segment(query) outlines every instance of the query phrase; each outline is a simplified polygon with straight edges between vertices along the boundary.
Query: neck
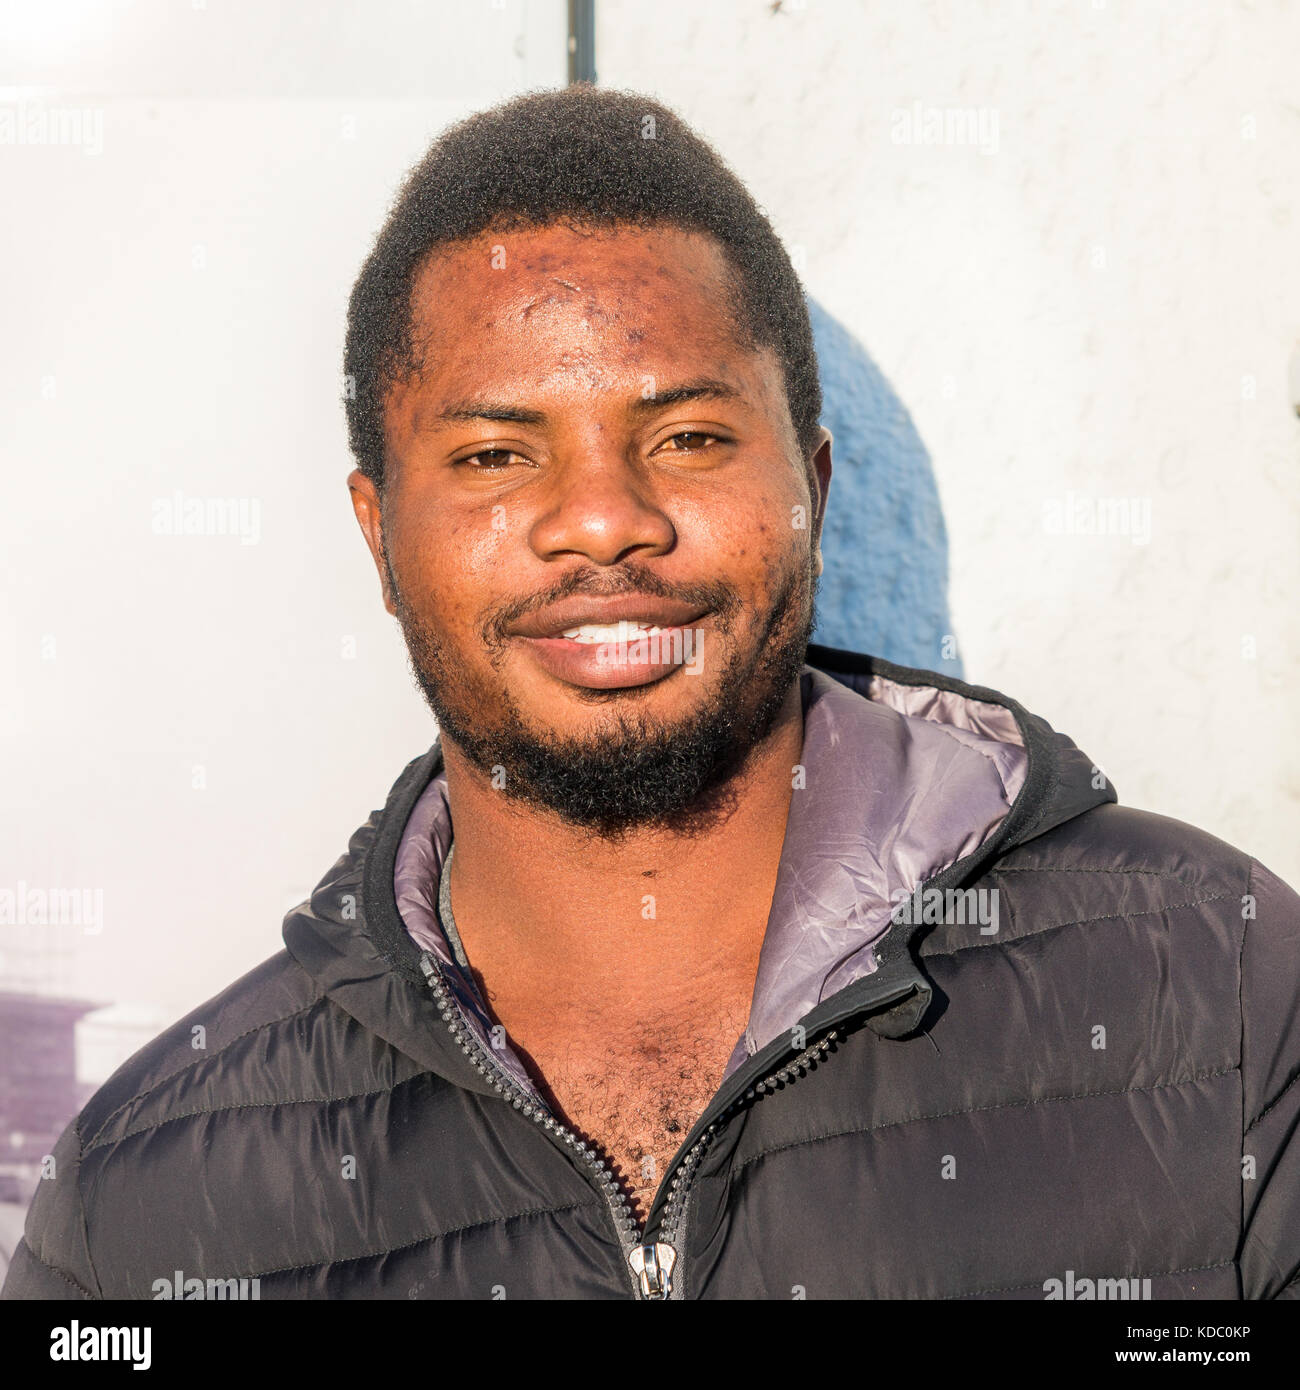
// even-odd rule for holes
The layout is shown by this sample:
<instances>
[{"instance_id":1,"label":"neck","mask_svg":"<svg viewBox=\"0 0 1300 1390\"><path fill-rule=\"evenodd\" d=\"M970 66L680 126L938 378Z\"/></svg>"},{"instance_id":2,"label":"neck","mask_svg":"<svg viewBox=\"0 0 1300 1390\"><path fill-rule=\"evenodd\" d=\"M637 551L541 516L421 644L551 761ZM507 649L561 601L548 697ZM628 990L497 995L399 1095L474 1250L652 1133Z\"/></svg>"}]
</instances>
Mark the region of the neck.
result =
<instances>
[{"instance_id":1,"label":"neck","mask_svg":"<svg viewBox=\"0 0 1300 1390\"><path fill-rule=\"evenodd\" d=\"M571 998L576 981L583 995L618 1007L645 998L648 984L660 1003L691 992L701 976L720 974L753 980L774 890L791 798L793 769L800 759L804 734L799 681L795 681L771 731L731 781L723 810L702 827L680 832L652 826L609 841L507 797L448 740L443 743L455 847L450 884L457 926L470 961L493 992L544 995L560 980Z\"/></svg>"}]
</instances>

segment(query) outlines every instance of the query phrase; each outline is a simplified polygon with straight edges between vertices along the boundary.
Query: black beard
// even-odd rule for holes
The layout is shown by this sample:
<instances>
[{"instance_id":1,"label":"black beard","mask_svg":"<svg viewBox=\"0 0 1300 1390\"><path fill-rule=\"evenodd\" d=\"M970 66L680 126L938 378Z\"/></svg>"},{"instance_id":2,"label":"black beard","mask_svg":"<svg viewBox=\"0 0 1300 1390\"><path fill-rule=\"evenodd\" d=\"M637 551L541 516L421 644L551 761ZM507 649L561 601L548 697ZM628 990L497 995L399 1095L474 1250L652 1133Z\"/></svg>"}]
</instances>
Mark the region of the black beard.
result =
<instances>
[{"instance_id":1,"label":"black beard","mask_svg":"<svg viewBox=\"0 0 1300 1390\"><path fill-rule=\"evenodd\" d=\"M727 814L732 802L729 785L771 730L805 662L808 642L815 623L816 576L810 559L793 570L783 584L751 654L736 649L707 704L676 725L666 726L634 709L619 712L616 729L603 729L597 741L541 735L527 727L506 691L496 720L484 717L484 701L466 688L458 664L404 599L386 560L390 587L415 679L437 719L442 737L455 743L468 760L515 800L550 811L567 823L614 841L633 829L653 826L694 835ZM689 593L666 590L645 572L629 567L626 591L700 600L710 608L719 633L730 632L738 605L730 590L710 585ZM607 703L628 696L622 689L586 691L590 703ZM488 638L498 638L510 614L489 623ZM697 679L684 670L663 679Z\"/></svg>"}]
</instances>

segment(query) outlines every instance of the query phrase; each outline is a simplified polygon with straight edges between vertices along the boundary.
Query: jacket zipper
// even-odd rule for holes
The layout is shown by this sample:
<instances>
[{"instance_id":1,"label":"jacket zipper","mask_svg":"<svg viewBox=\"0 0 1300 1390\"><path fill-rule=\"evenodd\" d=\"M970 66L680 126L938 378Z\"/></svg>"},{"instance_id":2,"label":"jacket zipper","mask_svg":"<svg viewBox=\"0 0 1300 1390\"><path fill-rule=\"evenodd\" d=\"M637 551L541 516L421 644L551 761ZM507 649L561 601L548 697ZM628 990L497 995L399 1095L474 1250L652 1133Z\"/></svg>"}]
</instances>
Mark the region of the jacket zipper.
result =
<instances>
[{"instance_id":1,"label":"jacket zipper","mask_svg":"<svg viewBox=\"0 0 1300 1390\"><path fill-rule=\"evenodd\" d=\"M669 1192L655 1240L631 1252L629 1259L639 1278L643 1297L655 1299L681 1297L681 1277L672 1278L685 1237L685 1218L691 1179L709 1143L719 1128L747 1106L814 1068L837 1038L837 1029L831 1029L818 1041L765 1077L748 1086L715 1116L689 1151L673 1164Z\"/></svg>"},{"instance_id":2,"label":"jacket zipper","mask_svg":"<svg viewBox=\"0 0 1300 1390\"><path fill-rule=\"evenodd\" d=\"M833 1028L822 1039L740 1093L712 1120L688 1152L673 1161L669 1192L655 1239L647 1243L633 1214L630 1202L604 1160L572 1131L560 1123L545 1105L503 1072L468 1025L460 1005L451 992L438 964L428 952L421 952L420 967L452 1035L473 1066L513 1107L560 1140L594 1173L609 1209L626 1265L631 1274L634 1297L659 1301L680 1293L680 1275L674 1278L685 1227L685 1208L691 1178L716 1130L744 1107L813 1068L838 1035Z\"/></svg>"},{"instance_id":3,"label":"jacket zipper","mask_svg":"<svg viewBox=\"0 0 1300 1390\"><path fill-rule=\"evenodd\" d=\"M428 952L421 952L420 967L452 1035L477 1071L522 1114L556 1137L594 1172L609 1209L625 1262L630 1265L631 1252L639 1246L641 1233L627 1198L606 1163L570 1129L560 1123L544 1104L502 1071L468 1025L460 1005L450 991L440 968ZM639 1294L638 1283L632 1280L634 1296Z\"/></svg>"}]
</instances>

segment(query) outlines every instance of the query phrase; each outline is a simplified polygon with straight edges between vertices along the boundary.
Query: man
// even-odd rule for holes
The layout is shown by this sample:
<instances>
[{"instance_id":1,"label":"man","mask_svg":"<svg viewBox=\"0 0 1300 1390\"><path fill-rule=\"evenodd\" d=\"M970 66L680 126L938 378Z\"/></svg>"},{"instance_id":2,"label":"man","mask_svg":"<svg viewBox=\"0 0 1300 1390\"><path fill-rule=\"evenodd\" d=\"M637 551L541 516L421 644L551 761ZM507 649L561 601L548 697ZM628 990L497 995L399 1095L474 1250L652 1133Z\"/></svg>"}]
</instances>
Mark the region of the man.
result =
<instances>
[{"instance_id":1,"label":"man","mask_svg":"<svg viewBox=\"0 0 1300 1390\"><path fill-rule=\"evenodd\" d=\"M130 1059L59 1142L5 1287L6 1297L202 1297L242 1279L263 1298L1300 1297L1299 901L1270 872L1203 831L1124 808L1090 758L1011 698L927 672L809 645L831 462L804 299L780 242L731 172L667 110L639 96L577 88L521 98L452 128L411 175L352 294L346 354L354 509L441 733L284 928L285 949Z\"/></svg>"}]
</instances>

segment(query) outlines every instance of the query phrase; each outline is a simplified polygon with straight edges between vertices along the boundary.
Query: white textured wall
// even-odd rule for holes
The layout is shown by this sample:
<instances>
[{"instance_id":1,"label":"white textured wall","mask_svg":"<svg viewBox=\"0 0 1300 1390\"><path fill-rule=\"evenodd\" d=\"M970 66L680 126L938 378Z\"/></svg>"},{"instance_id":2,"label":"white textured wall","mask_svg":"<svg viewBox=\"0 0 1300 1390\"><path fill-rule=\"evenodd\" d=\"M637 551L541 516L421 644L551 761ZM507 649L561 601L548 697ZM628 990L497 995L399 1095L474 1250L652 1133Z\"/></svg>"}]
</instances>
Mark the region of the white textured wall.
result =
<instances>
[{"instance_id":1,"label":"white textured wall","mask_svg":"<svg viewBox=\"0 0 1300 1390\"><path fill-rule=\"evenodd\" d=\"M1122 801L1192 822L1254 853L1293 883L1300 883L1300 627L1300 425L1287 394L1287 365L1300 340L1300 5L1219 0L947 3L942 0L634 4L604 0L596 50L601 84L645 90L674 106L711 138L770 211L788 245L801 247L808 290L859 335L911 410L933 457L951 539L951 611L969 679L1007 691L1076 739L1112 776ZM914 106L984 111L984 145L899 143ZM1150 517L1150 536L1052 532L1054 502L1063 508L1137 498L1132 518Z\"/></svg>"}]
</instances>

